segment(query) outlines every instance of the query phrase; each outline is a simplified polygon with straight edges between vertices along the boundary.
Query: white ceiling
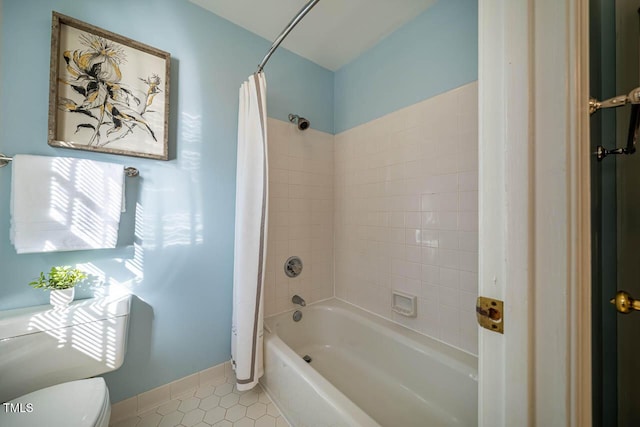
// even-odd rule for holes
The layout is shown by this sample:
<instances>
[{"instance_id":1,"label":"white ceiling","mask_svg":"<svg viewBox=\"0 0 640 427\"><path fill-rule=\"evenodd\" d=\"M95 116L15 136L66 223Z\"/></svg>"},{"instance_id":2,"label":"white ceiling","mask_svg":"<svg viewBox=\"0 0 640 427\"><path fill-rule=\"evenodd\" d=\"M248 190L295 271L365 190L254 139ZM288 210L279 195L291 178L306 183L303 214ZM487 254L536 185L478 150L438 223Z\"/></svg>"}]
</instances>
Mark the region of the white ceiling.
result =
<instances>
[{"instance_id":1,"label":"white ceiling","mask_svg":"<svg viewBox=\"0 0 640 427\"><path fill-rule=\"evenodd\" d=\"M312 9L285 40L282 46L326 68L335 71L352 60L429 7L436 0L320 0L318 4ZM189 0L192 2L264 38L273 41L308 0ZM256 65L263 59L256 57Z\"/></svg>"}]
</instances>

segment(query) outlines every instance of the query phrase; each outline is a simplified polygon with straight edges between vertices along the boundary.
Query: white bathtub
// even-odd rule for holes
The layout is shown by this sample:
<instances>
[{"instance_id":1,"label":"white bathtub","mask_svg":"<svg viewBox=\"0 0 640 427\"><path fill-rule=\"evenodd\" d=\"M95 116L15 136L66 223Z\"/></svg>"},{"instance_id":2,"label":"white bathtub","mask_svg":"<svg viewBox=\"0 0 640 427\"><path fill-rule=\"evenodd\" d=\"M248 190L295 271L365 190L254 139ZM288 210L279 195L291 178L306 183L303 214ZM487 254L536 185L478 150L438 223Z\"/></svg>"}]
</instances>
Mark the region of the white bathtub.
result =
<instances>
[{"instance_id":1,"label":"white bathtub","mask_svg":"<svg viewBox=\"0 0 640 427\"><path fill-rule=\"evenodd\" d=\"M265 319L265 374L261 382L293 427L355 426L412 427L451 426L477 426L477 358L473 356L368 313L339 300L333 299L301 308L303 319L294 323L291 311ZM313 360L308 364L301 358L308 354Z\"/></svg>"}]
</instances>

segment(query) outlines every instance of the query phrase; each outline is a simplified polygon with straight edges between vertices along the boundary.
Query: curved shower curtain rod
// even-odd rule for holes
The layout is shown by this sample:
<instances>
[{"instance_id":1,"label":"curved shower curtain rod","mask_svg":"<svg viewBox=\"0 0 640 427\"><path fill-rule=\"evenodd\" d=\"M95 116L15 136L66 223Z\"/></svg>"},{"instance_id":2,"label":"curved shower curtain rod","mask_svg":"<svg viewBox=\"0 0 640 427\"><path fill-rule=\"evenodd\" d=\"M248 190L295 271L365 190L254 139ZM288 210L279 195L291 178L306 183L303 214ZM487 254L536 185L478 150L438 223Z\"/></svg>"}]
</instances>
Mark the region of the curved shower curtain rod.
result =
<instances>
[{"instance_id":1,"label":"curved shower curtain rod","mask_svg":"<svg viewBox=\"0 0 640 427\"><path fill-rule=\"evenodd\" d=\"M289 23L287 26L274 41L271 47L259 65L256 73L262 72L264 67L274 52L279 46L282 42L298 23L320 0L310 0L297 14Z\"/></svg>"}]
</instances>

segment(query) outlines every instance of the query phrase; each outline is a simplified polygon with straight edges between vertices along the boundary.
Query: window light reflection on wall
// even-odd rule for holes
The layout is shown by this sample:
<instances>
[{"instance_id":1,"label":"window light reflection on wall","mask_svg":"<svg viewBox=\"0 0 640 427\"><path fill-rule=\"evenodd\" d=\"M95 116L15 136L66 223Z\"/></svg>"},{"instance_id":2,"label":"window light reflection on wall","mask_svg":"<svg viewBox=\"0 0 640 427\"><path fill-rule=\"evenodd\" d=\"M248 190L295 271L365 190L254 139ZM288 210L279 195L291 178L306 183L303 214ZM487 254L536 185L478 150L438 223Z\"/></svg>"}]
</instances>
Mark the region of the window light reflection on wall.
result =
<instances>
[{"instance_id":1,"label":"window light reflection on wall","mask_svg":"<svg viewBox=\"0 0 640 427\"><path fill-rule=\"evenodd\" d=\"M99 307L95 307L96 311L92 314L92 307L90 306L72 310L62 309L56 309L45 311L31 317L28 326L29 331L39 331L44 332L57 342L57 347L61 349L67 347L73 348L78 354L78 358L89 357L99 362L104 363L106 367L113 369L116 363L115 356L116 319L99 319ZM76 325L72 328L67 326L72 322Z\"/></svg>"}]
</instances>

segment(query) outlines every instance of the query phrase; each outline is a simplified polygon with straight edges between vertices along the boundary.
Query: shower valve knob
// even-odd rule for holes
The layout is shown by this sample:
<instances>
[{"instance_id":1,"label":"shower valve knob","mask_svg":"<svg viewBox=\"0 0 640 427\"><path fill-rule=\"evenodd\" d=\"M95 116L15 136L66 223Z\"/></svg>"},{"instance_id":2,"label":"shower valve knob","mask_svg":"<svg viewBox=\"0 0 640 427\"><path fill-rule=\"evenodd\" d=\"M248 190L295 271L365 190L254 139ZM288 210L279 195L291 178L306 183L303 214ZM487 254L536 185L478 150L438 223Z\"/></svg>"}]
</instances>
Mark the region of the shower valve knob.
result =
<instances>
[{"instance_id":1,"label":"shower valve knob","mask_svg":"<svg viewBox=\"0 0 640 427\"><path fill-rule=\"evenodd\" d=\"M285 274L289 277L293 278L299 276L303 268L302 262L300 258L296 256L292 256L286 260L284 267Z\"/></svg>"}]
</instances>

